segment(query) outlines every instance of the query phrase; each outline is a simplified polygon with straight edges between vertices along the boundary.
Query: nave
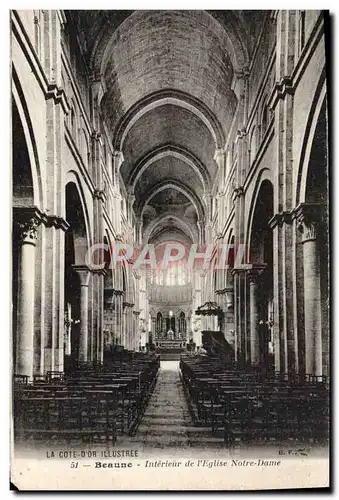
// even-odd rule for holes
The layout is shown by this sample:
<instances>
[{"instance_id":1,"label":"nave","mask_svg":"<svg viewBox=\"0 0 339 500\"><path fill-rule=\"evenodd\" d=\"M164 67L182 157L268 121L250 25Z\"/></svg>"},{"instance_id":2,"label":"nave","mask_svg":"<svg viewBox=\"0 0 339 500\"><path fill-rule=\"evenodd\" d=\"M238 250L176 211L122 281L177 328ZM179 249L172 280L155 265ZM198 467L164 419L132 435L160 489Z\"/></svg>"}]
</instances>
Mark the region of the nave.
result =
<instances>
[{"instance_id":1,"label":"nave","mask_svg":"<svg viewBox=\"0 0 339 500\"><path fill-rule=\"evenodd\" d=\"M227 10L223 11L167 10L46 10L11 11L12 131L12 331L13 419L16 440L31 443L42 442L111 447L139 445L150 449L253 446L281 442L322 443L328 431L328 396L331 352L329 287L330 277L328 105L325 39L327 16L322 10Z\"/></svg>"},{"instance_id":2,"label":"nave","mask_svg":"<svg viewBox=\"0 0 339 500\"><path fill-rule=\"evenodd\" d=\"M66 443L71 446L134 447L145 450L230 449L256 447L274 445L296 447L320 447L327 443L329 427L328 388L325 382L312 378L305 380L286 380L278 374L260 372L250 369L245 370L234 364L228 366L216 357L192 355L182 355L180 361L160 361L159 356L140 354L128 359L116 359L106 366L84 367L60 378L60 374L51 373L44 379L37 379L32 383L24 379L17 380L14 386L15 402L15 442L51 445Z\"/></svg>"}]
</instances>

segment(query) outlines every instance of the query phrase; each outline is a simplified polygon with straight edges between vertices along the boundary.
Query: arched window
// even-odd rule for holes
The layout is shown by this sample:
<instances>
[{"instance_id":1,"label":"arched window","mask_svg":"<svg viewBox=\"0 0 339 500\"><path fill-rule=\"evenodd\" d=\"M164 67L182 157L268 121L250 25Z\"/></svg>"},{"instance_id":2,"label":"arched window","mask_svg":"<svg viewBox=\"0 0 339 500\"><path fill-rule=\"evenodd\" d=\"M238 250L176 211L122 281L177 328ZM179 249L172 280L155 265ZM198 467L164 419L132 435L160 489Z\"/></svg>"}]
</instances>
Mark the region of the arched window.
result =
<instances>
[{"instance_id":1,"label":"arched window","mask_svg":"<svg viewBox=\"0 0 339 500\"><path fill-rule=\"evenodd\" d=\"M70 127L72 136L75 143L77 144L78 127L77 122L77 111L74 99L72 99L71 102L70 121Z\"/></svg>"},{"instance_id":2,"label":"arched window","mask_svg":"<svg viewBox=\"0 0 339 500\"><path fill-rule=\"evenodd\" d=\"M265 135L267 129L268 123L268 107L266 103L265 103L263 107L262 113L261 126L261 138L263 139Z\"/></svg>"},{"instance_id":3,"label":"arched window","mask_svg":"<svg viewBox=\"0 0 339 500\"><path fill-rule=\"evenodd\" d=\"M184 312L181 312L179 316L179 332L184 333L188 332L187 331L187 324L185 314Z\"/></svg>"},{"instance_id":4,"label":"arched window","mask_svg":"<svg viewBox=\"0 0 339 500\"><path fill-rule=\"evenodd\" d=\"M177 262L173 262L169 268L165 270L159 269L154 272L153 282L159 285L170 286L186 285L191 282L191 273L184 261L179 261Z\"/></svg>"},{"instance_id":5,"label":"arched window","mask_svg":"<svg viewBox=\"0 0 339 500\"><path fill-rule=\"evenodd\" d=\"M81 143L80 145L82 158L86 168L88 168L89 158L89 149L88 142L85 130L83 128L81 131Z\"/></svg>"},{"instance_id":6,"label":"arched window","mask_svg":"<svg viewBox=\"0 0 339 500\"><path fill-rule=\"evenodd\" d=\"M225 180L226 180L230 172L231 166L231 151L229 150L228 149L227 153L225 165Z\"/></svg>"},{"instance_id":7,"label":"arched window","mask_svg":"<svg viewBox=\"0 0 339 500\"><path fill-rule=\"evenodd\" d=\"M251 133L250 140L249 159L249 165L251 166L253 162L256 155L256 127L254 126Z\"/></svg>"},{"instance_id":8,"label":"arched window","mask_svg":"<svg viewBox=\"0 0 339 500\"><path fill-rule=\"evenodd\" d=\"M214 291L218 290L218 276L216 268L213 272L213 283Z\"/></svg>"},{"instance_id":9,"label":"arched window","mask_svg":"<svg viewBox=\"0 0 339 500\"><path fill-rule=\"evenodd\" d=\"M306 12L305 10L301 10L299 13L299 50L300 52L303 50L305 43L305 30Z\"/></svg>"},{"instance_id":10,"label":"arched window","mask_svg":"<svg viewBox=\"0 0 339 500\"><path fill-rule=\"evenodd\" d=\"M157 314L156 325L156 330L158 333L162 332L163 326L163 317L161 313L162 312L158 312Z\"/></svg>"},{"instance_id":11,"label":"arched window","mask_svg":"<svg viewBox=\"0 0 339 500\"><path fill-rule=\"evenodd\" d=\"M75 126L75 112L73 106L70 111L70 126L72 134L73 134Z\"/></svg>"}]
</instances>

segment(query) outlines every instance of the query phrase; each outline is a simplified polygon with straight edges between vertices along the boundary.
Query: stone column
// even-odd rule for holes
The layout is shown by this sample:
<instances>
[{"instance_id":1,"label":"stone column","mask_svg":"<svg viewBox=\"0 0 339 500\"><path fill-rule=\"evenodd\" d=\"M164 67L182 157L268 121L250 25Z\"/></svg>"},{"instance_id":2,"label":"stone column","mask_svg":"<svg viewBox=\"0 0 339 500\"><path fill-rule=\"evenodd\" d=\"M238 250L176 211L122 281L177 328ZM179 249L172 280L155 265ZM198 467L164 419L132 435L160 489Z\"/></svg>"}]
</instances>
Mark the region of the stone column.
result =
<instances>
[{"instance_id":1,"label":"stone column","mask_svg":"<svg viewBox=\"0 0 339 500\"><path fill-rule=\"evenodd\" d=\"M260 291L259 286L259 275L264 271L265 266L256 266L247 271L247 274L249 278L250 286L250 350L250 354L251 364L258 364L260 361L260 350L259 327L259 313L258 309L259 303L259 295Z\"/></svg>"},{"instance_id":2,"label":"stone column","mask_svg":"<svg viewBox=\"0 0 339 500\"><path fill-rule=\"evenodd\" d=\"M204 224L202 220L198 220L197 222L198 232L198 245L202 245L204 241Z\"/></svg>"},{"instance_id":3,"label":"stone column","mask_svg":"<svg viewBox=\"0 0 339 500\"><path fill-rule=\"evenodd\" d=\"M74 265L73 268L77 273L79 277L80 281L80 328L79 351L79 361L83 362L87 362L88 358L88 291L90 275L90 272L87 266L83 265Z\"/></svg>"},{"instance_id":4,"label":"stone column","mask_svg":"<svg viewBox=\"0 0 339 500\"><path fill-rule=\"evenodd\" d=\"M234 276L234 322L235 320L234 330L235 360L237 361L244 362L246 358L246 336L247 338L245 315L246 317L245 304L245 268L236 268L231 271Z\"/></svg>"},{"instance_id":5,"label":"stone column","mask_svg":"<svg viewBox=\"0 0 339 500\"><path fill-rule=\"evenodd\" d=\"M317 230L318 218L312 213L308 206L302 206L297 209L298 215L299 228L302 233L303 254L304 260L304 301L305 335L305 361L306 375L322 375L322 345L321 322L321 310L320 277L317 244Z\"/></svg>"},{"instance_id":6,"label":"stone column","mask_svg":"<svg viewBox=\"0 0 339 500\"><path fill-rule=\"evenodd\" d=\"M31 381L33 377L33 353L34 331L34 301L35 279L35 251L37 235L37 229L41 222L39 214L33 210L21 214L19 219L15 222L15 228L21 241L18 288L18 310L16 340L16 360L15 373L21 375L27 375Z\"/></svg>"},{"instance_id":7,"label":"stone column","mask_svg":"<svg viewBox=\"0 0 339 500\"><path fill-rule=\"evenodd\" d=\"M152 318L152 327L151 331L152 335L152 339L153 343L155 341L156 325L156 317L152 317L151 320Z\"/></svg>"},{"instance_id":8,"label":"stone column","mask_svg":"<svg viewBox=\"0 0 339 500\"><path fill-rule=\"evenodd\" d=\"M98 363L102 363L103 361L104 337L103 333L104 325L104 303L105 299L104 280L107 273L105 269L100 269L96 270L91 270L92 275L93 275L92 279L93 289L95 295L95 299L92 306L94 310L93 313L95 313L95 318L94 325L92 333L92 340L91 344L92 348L92 359Z\"/></svg>"},{"instance_id":9,"label":"stone column","mask_svg":"<svg viewBox=\"0 0 339 500\"><path fill-rule=\"evenodd\" d=\"M127 307L126 307L123 302L122 307L122 331L121 340L122 338L121 344L127 349L129 348L128 343L128 333L127 328L128 330L127 317Z\"/></svg>"},{"instance_id":10,"label":"stone column","mask_svg":"<svg viewBox=\"0 0 339 500\"><path fill-rule=\"evenodd\" d=\"M133 311L133 342L133 349L137 351L139 350L139 337L140 337L138 325L139 325L139 321L140 311Z\"/></svg>"},{"instance_id":11,"label":"stone column","mask_svg":"<svg viewBox=\"0 0 339 500\"><path fill-rule=\"evenodd\" d=\"M123 345L123 334L122 336L123 330L123 309L122 305L123 299L122 292L119 291L119 293L117 297L117 334L119 345Z\"/></svg>"},{"instance_id":12,"label":"stone column","mask_svg":"<svg viewBox=\"0 0 339 500\"><path fill-rule=\"evenodd\" d=\"M133 311L132 307L133 307L132 305L128 312L129 321L128 319L129 326L129 330L128 332L129 338L129 347L132 351L133 349L134 336L133 327Z\"/></svg>"}]
</instances>

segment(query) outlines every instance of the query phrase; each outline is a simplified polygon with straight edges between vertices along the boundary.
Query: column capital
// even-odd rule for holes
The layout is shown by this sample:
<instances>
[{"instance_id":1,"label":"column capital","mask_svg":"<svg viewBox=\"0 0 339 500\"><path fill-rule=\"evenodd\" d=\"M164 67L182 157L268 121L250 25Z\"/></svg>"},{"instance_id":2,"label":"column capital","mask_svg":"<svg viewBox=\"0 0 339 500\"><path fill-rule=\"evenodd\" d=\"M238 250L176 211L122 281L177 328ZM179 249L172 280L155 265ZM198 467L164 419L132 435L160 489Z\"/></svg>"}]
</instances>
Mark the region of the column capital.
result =
<instances>
[{"instance_id":1,"label":"column capital","mask_svg":"<svg viewBox=\"0 0 339 500\"><path fill-rule=\"evenodd\" d=\"M241 186L237 186L239 187L234 187L233 189L232 198L234 202L238 197L240 197L244 196L244 188Z\"/></svg>"},{"instance_id":2,"label":"column capital","mask_svg":"<svg viewBox=\"0 0 339 500\"><path fill-rule=\"evenodd\" d=\"M280 80L275 82L272 92L268 99L268 107L273 110L276 107L277 103L280 99L284 99L286 95L293 95L294 91L293 82L290 76L283 76Z\"/></svg>"},{"instance_id":3,"label":"column capital","mask_svg":"<svg viewBox=\"0 0 339 500\"><path fill-rule=\"evenodd\" d=\"M66 232L70 225L63 217L55 215L46 215L42 220L42 221L46 227L54 227L57 229L61 229L62 231Z\"/></svg>"},{"instance_id":4,"label":"column capital","mask_svg":"<svg viewBox=\"0 0 339 500\"><path fill-rule=\"evenodd\" d=\"M232 83L231 84L231 88L236 95L239 101L241 97L244 97L246 86L249 76L249 69L247 65L245 65L241 68L235 69Z\"/></svg>"},{"instance_id":5,"label":"column capital","mask_svg":"<svg viewBox=\"0 0 339 500\"><path fill-rule=\"evenodd\" d=\"M281 227L284 224L291 224L292 222L292 213L288 211L284 211L274 215L269 221L268 223L270 228L273 229L277 226Z\"/></svg>"},{"instance_id":6,"label":"column capital","mask_svg":"<svg viewBox=\"0 0 339 500\"><path fill-rule=\"evenodd\" d=\"M107 199L107 197L105 191L100 189L95 189L93 193L93 198L100 200L105 203Z\"/></svg>"},{"instance_id":7,"label":"column capital","mask_svg":"<svg viewBox=\"0 0 339 500\"><path fill-rule=\"evenodd\" d=\"M92 136L91 134L92 140L97 141L99 141L101 138L101 133L95 130L93 131L92 132Z\"/></svg>"},{"instance_id":8,"label":"column capital","mask_svg":"<svg viewBox=\"0 0 339 500\"><path fill-rule=\"evenodd\" d=\"M115 150L113 153L114 162L117 169L119 172L119 169L124 160L124 156L122 152L123 151Z\"/></svg>"},{"instance_id":9,"label":"column capital","mask_svg":"<svg viewBox=\"0 0 339 500\"><path fill-rule=\"evenodd\" d=\"M134 307L134 303L128 302L129 301L124 301L123 303L123 307L126 308L130 308Z\"/></svg>"},{"instance_id":10,"label":"column capital","mask_svg":"<svg viewBox=\"0 0 339 500\"><path fill-rule=\"evenodd\" d=\"M212 197L212 193L210 192L205 192L203 195L203 200L206 206L209 208L209 204L211 201Z\"/></svg>"},{"instance_id":11,"label":"column capital","mask_svg":"<svg viewBox=\"0 0 339 500\"><path fill-rule=\"evenodd\" d=\"M14 230L19 237L22 243L29 243L35 245L37 238L37 230L42 221L46 218L42 212L36 207L14 207L13 210Z\"/></svg>"},{"instance_id":12,"label":"column capital","mask_svg":"<svg viewBox=\"0 0 339 500\"><path fill-rule=\"evenodd\" d=\"M223 162L225 161L225 157L226 155L225 150L221 148L217 148L215 151L214 158L213 158L214 160L217 164L219 169L222 170L223 168Z\"/></svg>"},{"instance_id":13,"label":"column capital","mask_svg":"<svg viewBox=\"0 0 339 500\"><path fill-rule=\"evenodd\" d=\"M80 286L85 286L86 288L89 284L89 281L91 273L89 268L85 265L72 265L73 270L77 273L80 279Z\"/></svg>"},{"instance_id":14,"label":"column capital","mask_svg":"<svg viewBox=\"0 0 339 500\"><path fill-rule=\"evenodd\" d=\"M302 233L302 243L309 241L314 241L317 237L317 230L322 218L322 211L324 207L322 204L310 204L302 203L294 210L293 214L293 218L296 220L299 231Z\"/></svg>"},{"instance_id":15,"label":"column capital","mask_svg":"<svg viewBox=\"0 0 339 500\"><path fill-rule=\"evenodd\" d=\"M104 268L97 269L93 269L89 268L90 273L95 275L99 275L106 276L108 274L106 269Z\"/></svg>"},{"instance_id":16,"label":"column capital","mask_svg":"<svg viewBox=\"0 0 339 500\"><path fill-rule=\"evenodd\" d=\"M266 264L252 264L247 267L246 274L248 276L250 284L255 284L257 283L260 276L263 273L267 266Z\"/></svg>"}]
</instances>

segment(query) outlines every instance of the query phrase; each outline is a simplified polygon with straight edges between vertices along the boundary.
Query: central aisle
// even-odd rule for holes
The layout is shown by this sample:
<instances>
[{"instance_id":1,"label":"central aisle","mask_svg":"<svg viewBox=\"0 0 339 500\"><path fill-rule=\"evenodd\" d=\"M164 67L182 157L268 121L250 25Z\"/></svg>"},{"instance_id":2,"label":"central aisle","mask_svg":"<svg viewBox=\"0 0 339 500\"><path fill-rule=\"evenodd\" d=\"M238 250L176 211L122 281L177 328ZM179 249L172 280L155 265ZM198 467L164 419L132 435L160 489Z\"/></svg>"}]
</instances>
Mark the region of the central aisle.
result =
<instances>
[{"instance_id":1,"label":"central aisle","mask_svg":"<svg viewBox=\"0 0 339 500\"><path fill-rule=\"evenodd\" d=\"M148 406L139 426L136 436L141 443L146 447L155 447L160 448L175 447L186 447L190 445L188 433L189 429L193 425L186 401L179 373L179 361L161 361L160 369L157 382L153 393L150 399Z\"/></svg>"}]
</instances>

